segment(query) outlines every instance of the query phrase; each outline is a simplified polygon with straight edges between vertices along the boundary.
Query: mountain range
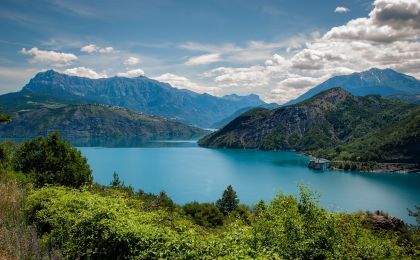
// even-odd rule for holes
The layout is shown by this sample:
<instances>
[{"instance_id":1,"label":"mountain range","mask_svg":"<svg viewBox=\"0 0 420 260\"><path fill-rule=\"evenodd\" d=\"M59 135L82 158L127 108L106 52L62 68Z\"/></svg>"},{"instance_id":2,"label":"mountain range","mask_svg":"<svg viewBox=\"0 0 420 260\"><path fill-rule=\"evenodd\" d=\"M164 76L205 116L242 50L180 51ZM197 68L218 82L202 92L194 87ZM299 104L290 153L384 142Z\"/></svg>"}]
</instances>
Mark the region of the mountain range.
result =
<instances>
[{"instance_id":1,"label":"mountain range","mask_svg":"<svg viewBox=\"0 0 420 260\"><path fill-rule=\"evenodd\" d=\"M389 96L411 102L420 102L420 81L415 78L395 71L391 69L383 69L373 68L366 71L353 73L349 75L334 76L321 84L316 86L297 98L286 103L285 105L295 104L314 96L321 92L335 87L339 87L354 95L359 96L374 95Z\"/></svg>"},{"instance_id":2,"label":"mountain range","mask_svg":"<svg viewBox=\"0 0 420 260\"><path fill-rule=\"evenodd\" d=\"M392 136L384 134L392 131L395 135L399 133L399 137L384 146L377 146L379 150L396 141L400 140L399 145L393 146L396 150L390 155L383 150L372 152L378 155L374 160L381 161L420 161L418 153L420 145L420 128L415 128L419 124L411 121L419 117L419 105L409 104L393 99L385 98L378 96L370 96L362 97L353 95L341 88L333 88L315 95L315 96L297 104L285 106L271 110L262 108L256 108L242 114L218 131L210 134L199 140L199 145L207 147L248 148L256 148L268 150L284 149L289 150L301 150L309 152L316 152L320 155L328 155L322 152L330 148L334 149L339 145L348 145L356 141L360 142L363 137L383 143ZM410 131L403 131L408 125L410 121ZM368 160L371 158L364 158L359 156L359 160ZM339 155L330 153L330 157L333 158ZM358 152L364 149L359 147Z\"/></svg>"},{"instance_id":3,"label":"mountain range","mask_svg":"<svg viewBox=\"0 0 420 260\"><path fill-rule=\"evenodd\" d=\"M39 73L26 84L20 92L0 96L0 106L10 110L24 109L35 106L39 103L67 103L72 104L77 103L104 104L122 107L152 115L168 118L187 124L198 126L204 128L211 127L214 123L232 115L237 111L246 107L269 106L256 95L240 96L234 94L218 97L207 94L199 94L188 90L175 88L170 85L142 76L134 78L116 77L100 79L92 79L67 75L51 70ZM24 101L17 104L16 100ZM272 103L271 107L276 106Z\"/></svg>"}]
</instances>

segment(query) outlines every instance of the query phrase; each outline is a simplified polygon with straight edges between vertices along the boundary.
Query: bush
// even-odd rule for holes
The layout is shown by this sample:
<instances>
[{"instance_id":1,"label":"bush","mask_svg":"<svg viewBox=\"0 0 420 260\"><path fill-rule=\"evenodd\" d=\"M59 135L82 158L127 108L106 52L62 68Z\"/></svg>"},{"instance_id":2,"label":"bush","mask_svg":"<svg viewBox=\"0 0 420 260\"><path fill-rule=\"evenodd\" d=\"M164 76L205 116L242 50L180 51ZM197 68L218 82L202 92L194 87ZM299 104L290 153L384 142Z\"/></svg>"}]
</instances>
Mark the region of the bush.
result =
<instances>
[{"instance_id":1,"label":"bush","mask_svg":"<svg viewBox=\"0 0 420 260\"><path fill-rule=\"evenodd\" d=\"M209 203L204 203L192 202L184 205L183 207L184 213L192 218L195 223L201 226L208 227L214 227L218 226L223 225L224 216L217 207L213 204Z\"/></svg>"},{"instance_id":2,"label":"bush","mask_svg":"<svg viewBox=\"0 0 420 260\"><path fill-rule=\"evenodd\" d=\"M74 187L78 187L92 182L91 170L86 160L77 149L72 147L66 142L61 139L56 132L45 138L41 137L23 143L17 148L14 160L14 167L16 171L20 171L33 177L36 186L42 186L46 184L55 184Z\"/></svg>"},{"instance_id":3,"label":"bush","mask_svg":"<svg viewBox=\"0 0 420 260\"><path fill-rule=\"evenodd\" d=\"M11 141L4 141L0 143L0 174L2 170L10 169L12 165L12 160L14 152L16 148L16 144Z\"/></svg>"},{"instance_id":4,"label":"bush","mask_svg":"<svg viewBox=\"0 0 420 260\"><path fill-rule=\"evenodd\" d=\"M193 224L188 221L171 216L165 211L144 212L130 207L129 200L125 198L110 196L104 196L87 191L82 191L61 187L50 187L42 188L29 195L25 209L28 221L37 227L44 243L51 248L60 249L68 259L149 259L172 258L197 258L189 255L197 252L191 249L195 246L194 238L196 234Z\"/></svg>"},{"instance_id":5,"label":"bush","mask_svg":"<svg viewBox=\"0 0 420 260\"><path fill-rule=\"evenodd\" d=\"M299 200L295 196L279 195L267 205L260 202L248 224L239 218L232 220L235 210L229 216L229 221L217 229L202 229L177 212L158 209L146 212L137 206L143 201L132 197L120 196L116 193L106 195L89 191L91 187L85 187L82 191L63 187L48 186L34 191L26 200L25 212L29 223L36 226L44 245L55 251L61 252L66 259L239 259L418 259L418 239L409 239L404 244L398 243L399 233L392 230L377 231L364 224L366 217L362 214L329 213L321 208L311 192L303 186ZM196 213L202 212L202 218L195 218L210 222L204 214L214 214L214 206L194 202L186 205L185 211Z\"/></svg>"}]
</instances>

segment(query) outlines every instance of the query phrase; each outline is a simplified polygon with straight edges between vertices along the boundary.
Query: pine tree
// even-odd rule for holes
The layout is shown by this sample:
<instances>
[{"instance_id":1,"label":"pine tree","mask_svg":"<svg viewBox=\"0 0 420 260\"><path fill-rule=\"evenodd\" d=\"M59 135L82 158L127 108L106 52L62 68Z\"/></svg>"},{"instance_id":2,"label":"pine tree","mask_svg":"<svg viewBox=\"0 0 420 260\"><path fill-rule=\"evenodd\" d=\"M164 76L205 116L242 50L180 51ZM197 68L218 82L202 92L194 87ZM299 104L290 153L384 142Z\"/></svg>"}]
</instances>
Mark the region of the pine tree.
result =
<instances>
[{"instance_id":1,"label":"pine tree","mask_svg":"<svg viewBox=\"0 0 420 260\"><path fill-rule=\"evenodd\" d=\"M238 207L239 203L239 200L236 193L233 189L231 185L229 185L225 191L224 191L221 199L217 200L216 205L219 210L225 215L227 215Z\"/></svg>"},{"instance_id":2,"label":"pine tree","mask_svg":"<svg viewBox=\"0 0 420 260\"><path fill-rule=\"evenodd\" d=\"M110 184L111 187L114 188L119 188L123 186L124 185L121 181L118 174L114 171L113 175L113 179Z\"/></svg>"}]
</instances>

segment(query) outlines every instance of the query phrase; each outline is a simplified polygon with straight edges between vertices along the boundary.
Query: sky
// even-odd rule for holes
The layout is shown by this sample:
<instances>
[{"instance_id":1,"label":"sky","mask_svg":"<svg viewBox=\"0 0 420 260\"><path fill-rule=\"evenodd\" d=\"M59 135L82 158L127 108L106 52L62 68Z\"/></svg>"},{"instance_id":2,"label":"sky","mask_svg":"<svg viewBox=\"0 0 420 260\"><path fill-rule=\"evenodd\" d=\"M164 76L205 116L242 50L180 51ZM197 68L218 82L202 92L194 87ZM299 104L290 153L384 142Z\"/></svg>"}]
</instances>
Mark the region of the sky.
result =
<instances>
[{"instance_id":1,"label":"sky","mask_svg":"<svg viewBox=\"0 0 420 260\"><path fill-rule=\"evenodd\" d=\"M373 67L394 69L420 79L420 0L348 0L344 1L308 0L285 1L281 0L151 0L90 0L1 0L0 5L0 94L19 90L38 72L51 69L67 74L92 78L145 76L168 83L175 87L219 96L234 93L243 95L253 93L257 94L267 102L283 103L296 97L333 76L366 70Z\"/></svg>"}]
</instances>

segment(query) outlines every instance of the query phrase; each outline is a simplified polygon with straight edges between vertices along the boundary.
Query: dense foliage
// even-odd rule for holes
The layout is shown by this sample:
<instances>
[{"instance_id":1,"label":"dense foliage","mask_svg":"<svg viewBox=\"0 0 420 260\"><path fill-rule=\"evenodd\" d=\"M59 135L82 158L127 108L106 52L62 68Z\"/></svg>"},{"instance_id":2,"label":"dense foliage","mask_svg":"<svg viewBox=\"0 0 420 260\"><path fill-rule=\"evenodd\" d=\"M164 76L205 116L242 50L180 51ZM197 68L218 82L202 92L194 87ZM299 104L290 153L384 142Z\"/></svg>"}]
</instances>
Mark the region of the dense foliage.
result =
<instances>
[{"instance_id":1,"label":"dense foliage","mask_svg":"<svg viewBox=\"0 0 420 260\"><path fill-rule=\"evenodd\" d=\"M47 137L40 137L24 143L16 149L14 161L14 167L16 171L22 172L34 178L34 182L36 186L42 186L46 184L53 184L78 187L92 182L91 170L86 160L76 148L72 147L66 142L60 139L58 133L54 133Z\"/></svg>"},{"instance_id":2,"label":"dense foliage","mask_svg":"<svg viewBox=\"0 0 420 260\"><path fill-rule=\"evenodd\" d=\"M217 206L211 203L204 203L192 202L184 205L182 208L186 215L191 217L193 221L197 224L201 226L208 227L215 227L223 225L224 216Z\"/></svg>"},{"instance_id":3,"label":"dense foliage","mask_svg":"<svg viewBox=\"0 0 420 260\"><path fill-rule=\"evenodd\" d=\"M215 230L201 228L189 220L189 209L200 206L195 203L184 206L186 216L181 212L158 209L146 211L142 209L142 200L117 191L107 195L91 189L77 190L60 187L46 187L30 193L25 209L29 222L36 226L44 244L70 258L112 259L121 258L149 259L164 258L198 258L211 259L219 257L226 258L268 258L272 259L357 258L392 259L419 256L418 243L413 234L403 230L397 231L384 229L376 230L367 225L368 215L359 213L350 215L344 214L330 213L320 208L317 201L307 189L302 188L300 198L279 194L270 204L258 207L252 214L251 221L247 223L239 219L230 217L222 227ZM208 213L213 214L215 208ZM206 205L202 208L212 208Z\"/></svg>"},{"instance_id":4,"label":"dense foliage","mask_svg":"<svg viewBox=\"0 0 420 260\"><path fill-rule=\"evenodd\" d=\"M420 108L418 108L407 115L402 110L399 115L405 115L400 121L387 125L375 131L368 133L345 144L339 145L335 148L319 150L314 153L320 156L337 160L359 162L367 162L371 161L382 162L405 162L420 163ZM387 116L383 115L383 120L387 120Z\"/></svg>"}]
</instances>

